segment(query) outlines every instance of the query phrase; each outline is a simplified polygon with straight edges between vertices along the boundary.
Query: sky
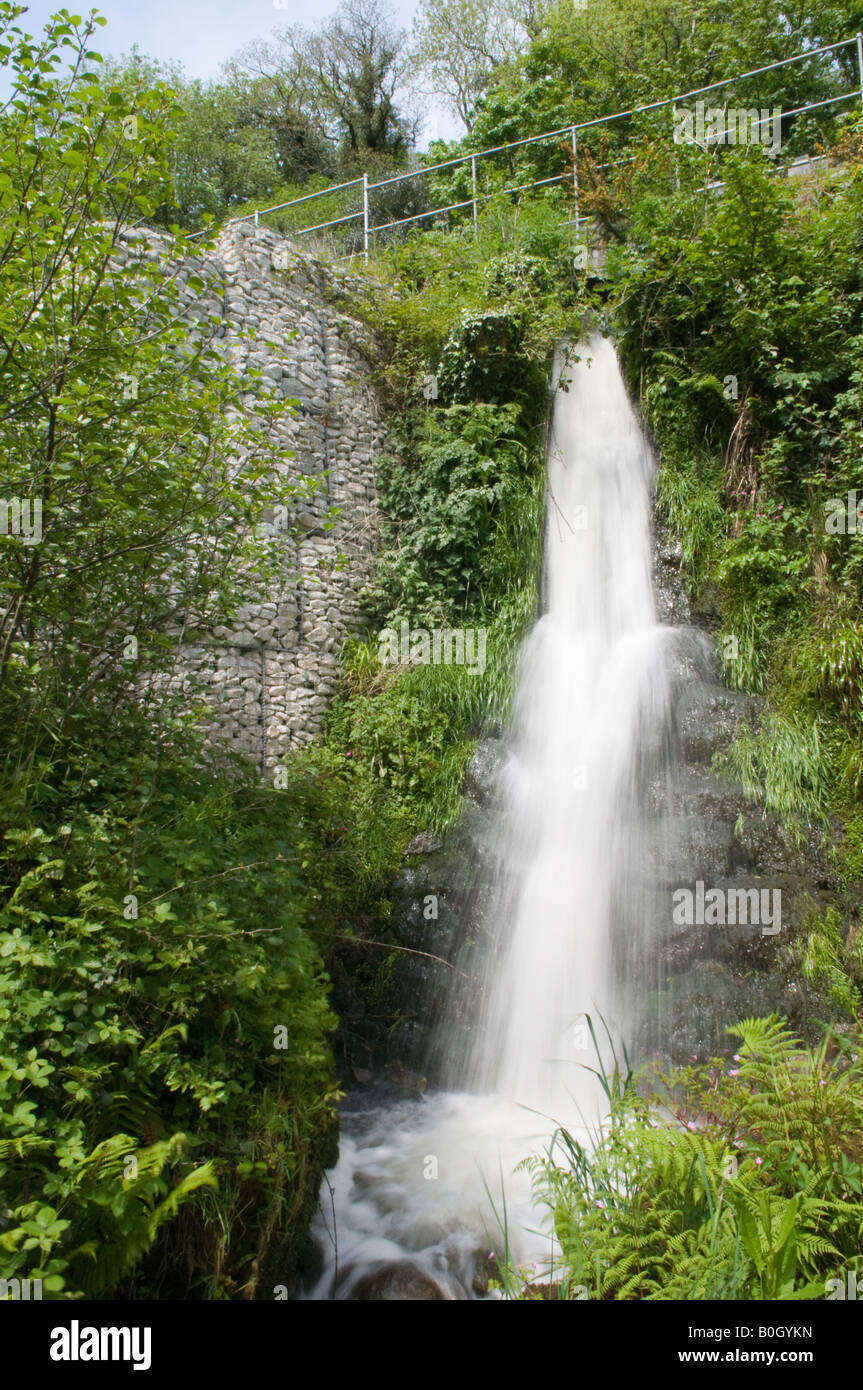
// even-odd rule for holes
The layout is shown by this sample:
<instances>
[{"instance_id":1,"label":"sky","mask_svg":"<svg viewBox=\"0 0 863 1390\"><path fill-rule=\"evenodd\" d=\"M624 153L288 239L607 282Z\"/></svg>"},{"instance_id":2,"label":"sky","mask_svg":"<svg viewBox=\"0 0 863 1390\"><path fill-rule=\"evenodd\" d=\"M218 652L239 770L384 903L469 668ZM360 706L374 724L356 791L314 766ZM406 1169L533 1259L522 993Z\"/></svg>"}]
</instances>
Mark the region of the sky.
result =
<instances>
[{"instance_id":1,"label":"sky","mask_svg":"<svg viewBox=\"0 0 863 1390\"><path fill-rule=\"evenodd\" d=\"M79 5L73 0L30 0L26 13L17 21L19 27L32 34L40 33L48 17L62 8L84 16L94 7L109 21L94 38L93 46L104 55L121 55L135 44L149 57L178 60L189 77L217 78L220 64L253 39L268 37L274 28L298 22L313 27L338 9L338 0L85 0ZM431 98L421 145L436 137L449 138L463 134L463 127ZM391 7L401 24L409 30L417 0L390 0Z\"/></svg>"}]
</instances>

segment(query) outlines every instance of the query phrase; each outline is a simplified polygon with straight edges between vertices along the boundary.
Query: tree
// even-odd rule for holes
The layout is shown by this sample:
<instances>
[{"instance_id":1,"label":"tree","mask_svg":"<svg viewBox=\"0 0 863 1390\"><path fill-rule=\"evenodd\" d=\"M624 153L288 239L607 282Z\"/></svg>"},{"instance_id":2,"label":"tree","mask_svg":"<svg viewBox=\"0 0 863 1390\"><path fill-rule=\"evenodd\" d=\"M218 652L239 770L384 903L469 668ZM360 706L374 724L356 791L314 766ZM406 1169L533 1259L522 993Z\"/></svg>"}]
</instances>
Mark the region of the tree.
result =
<instances>
[{"instance_id":1,"label":"tree","mask_svg":"<svg viewBox=\"0 0 863 1390\"><path fill-rule=\"evenodd\" d=\"M511 0L421 0L412 35L412 54L415 71L431 82L433 92L446 98L454 114L471 130L476 103L503 64L517 60L539 29L539 6L530 2L526 5Z\"/></svg>"},{"instance_id":2,"label":"tree","mask_svg":"<svg viewBox=\"0 0 863 1390\"><path fill-rule=\"evenodd\" d=\"M188 228L200 228L206 215L216 217L252 200L264 203L285 183L302 182L313 172L334 173L333 156L326 142L314 131L310 117L299 110L285 82L252 79L226 66L224 82L188 81L179 64L154 61L133 49L128 55L99 64L100 81L119 90L132 105L137 95L160 83L174 94L177 103L167 122L173 136L168 155L173 185L171 197L156 211L155 220L166 226L175 221Z\"/></svg>"},{"instance_id":3,"label":"tree","mask_svg":"<svg viewBox=\"0 0 863 1390\"><path fill-rule=\"evenodd\" d=\"M632 0L624 6L616 0L558 0L540 15L540 30L517 65L499 65L475 110L472 145L491 146L648 104L795 56L809 45L849 36L836 8L828 22L807 20L805 0L798 0L778 13L771 0L730 0L722 7L691 0ZM707 103L795 111L807 104L854 92L854 79L847 66L854 47L765 71L706 95ZM669 107L584 132L579 141L580 153L598 155L600 139L609 141L600 162L630 155L634 137L668 135L672 127ZM812 113L782 119L782 146L787 153L810 150L832 138L836 118L850 107L840 103L825 105ZM542 177L560 168L561 152L548 144L521 153L523 173L528 165ZM848 0L849 21L856 11Z\"/></svg>"},{"instance_id":4,"label":"tree","mask_svg":"<svg viewBox=\"0 0 863 1390\"><path fill-rule=\"evenodd\" d=\"M395 26L390 12L381 0L345 0L334 16L314 31L298 25L277 32L272 42L255 44L242 52L230 67L233 75L251 77L310 118L320 136L338 152L344 166L357 167L368 153L397 159L404 156L416 138L420 118L401 107L409 69L405 32Z\"/></svg>"},{"instance_id":5,"label":"tree","mask_svg":"<svg viewBox=\"0 0 863 1390\"><path fill-rule=\"evenodd\" d=\"M284 1250L284 1211L292 1222L316 1189L315 1150L329 1121L328 1007L317 950L304 930L278 793L219 771L202 754L204 730L188 697L164 694L181 642L230 612L250 582L268 579L267 550L250 535L266 506L295 500L294 485L282 481L268 428L279 409L259 392L252 417L243 407L257 374L238 374L220 347L219 285L190 259L201 244L152 232L147 223L171 200L176 108L172 88L158 81L116 85L89 46L95 24L60 12L36 42L14 27L22 9L0 1L0 65L9 68L10 97L0 109L0 444L4 461L0 551L0 1256L4 1275L43 1279L47 1295L102 1297L120 1288L137 1293L147 1252L157 1289L171 1269L173 1297L207 1287L254 1290L267 1241ZM290 1027L291 1052L273 1056L273 1028ZM184 1224L171 1261L164 1252L180 1209ZM219 1180L218 1217L198 1197Z\"/></svg>"},{"instance_id":6,"label":"tree","mask_svg":"<svg viewBox=\"0 0 863 1390\"><path fill-rule=\"evenodd\" d=\"M278 72L270 78L247 79L233 72L232 64L225 66L226 81L210 89L210 99L232 113L237 128L264 140L275 161L282 182L302 182L315 173L334 174L335 163L330 145L318 129L310 111L303 106L289 74Z\"/></svg>"},{"instance_id":7,"label":"tree","mask_svg":"<svg viewBox=\"0 0 863 1390\"><path fill-rule=\"evenodd\" d=\"M0 549L0 701L20 727L16 756L22 758L91 709L97 720L129 699L135 676L164 667L170 656L170 633L209 625L236 601L237 560L265 506L284 499L265 430L266 402L254 420L239 405L250 384L239 378L219 348L218 300L203 279L187 283L202 298L195 328L183 317L178 262L197 248L179 236L172 248L153 250L137 227L171 199L173 92L162 83L130 95L87 68L99 59L86 47L94 27L59 19L38 51L9 29L16 10L4 5L1 55L16 66L11 96L0 114L4 137L0 162L0 437L8 518ZM20 515L33 519L40 509L37 543L23 534ZM64 45L75 52L70 73L57 74ZM124 655L125 637L133 635L139 647L134 661Z\"/></svg>"}]
</instances>

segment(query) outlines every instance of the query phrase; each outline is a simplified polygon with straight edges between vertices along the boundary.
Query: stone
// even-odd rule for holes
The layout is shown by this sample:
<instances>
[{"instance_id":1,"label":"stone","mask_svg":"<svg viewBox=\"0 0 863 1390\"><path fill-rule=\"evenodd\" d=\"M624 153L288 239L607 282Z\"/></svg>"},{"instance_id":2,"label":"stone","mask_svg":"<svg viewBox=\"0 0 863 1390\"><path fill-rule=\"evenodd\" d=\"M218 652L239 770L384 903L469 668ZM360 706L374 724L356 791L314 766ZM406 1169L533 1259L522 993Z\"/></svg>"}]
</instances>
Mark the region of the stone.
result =
<instances>
[{"instance_id":1,"label":"stone","mask_svg":"<svg viewBox=\"0 0 863 1390\"><path fill-rule=\"evenodd\" d=\"M219 346L241 371L261 370L261 383L244 394L243 405L254 415L258 395L273 392L298 400L305 414L303 428L296 412L288 412L268 429L268 443L290 476L331 474L322 491L288 516L287 526L305 525L309 547L299 559L290 535L284 535L285 557L278 608L257 577L249 576L249 597L232 628L218 624L207 637L215 646L205 655L189 642L177 685L182 686L192 670L213 690L211 739L226 739L260 763L270 767L286 748L307 744L318 731L335 683L319 680L324 668L330 669L347 634L362 631L359 595L370 579L374 553L367 537L376 531L375 459L386 433L362 350L369 336L363 325L333 308L334 291L349 291L353 282L348 270L331 267L272 230L245 222L224 227L212 253L190 259L178 268L184 314L192 325L215 313L228 321ZM118 260L134 255L165 259L169 252L164 234L131 229L117 247ZM223 285L218 294L192 292L187 283L190 274L215 275ZM335 572L317 568L317 554L332 559L343 550L349 563ZM298 711L289 729L268 715L276 703ZM319 529L330 504L341 510L334 533L324 536ZM261 645L267 646L266 689L261 689ZM286 665L269 665L275 646ZM252 340L239 342L236 333L252 328ZM303 683L311 679L318 688L312 692ZM364 537L361 546L350 538L356 533Z\"/></svg>"},{"instance_id":2,"label":"stone","mask_svg":"<svg viewBox=\"0 0 863 1390\"><path fill-rule=\"evenodd\" d=\"M379 1267L375 1272L364 1275L353 1284L347 1294L340 1294L337 1290L337 1297L346 1297L355 1301L448 1301L448 1296L431 1276L407 1261L393 1261ZM347 1271L345 1278L349 1279L351 1271Z\"/></svg>"}]
</instances>

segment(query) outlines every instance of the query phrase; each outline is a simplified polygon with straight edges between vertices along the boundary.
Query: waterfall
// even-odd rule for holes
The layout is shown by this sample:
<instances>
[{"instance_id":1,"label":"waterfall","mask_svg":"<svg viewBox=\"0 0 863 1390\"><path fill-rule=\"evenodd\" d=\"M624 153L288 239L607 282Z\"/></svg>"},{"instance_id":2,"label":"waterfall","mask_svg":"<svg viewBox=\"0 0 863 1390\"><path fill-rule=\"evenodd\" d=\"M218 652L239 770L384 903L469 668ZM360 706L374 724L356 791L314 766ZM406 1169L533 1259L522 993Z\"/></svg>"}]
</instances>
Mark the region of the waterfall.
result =
<instances>
[{"instance_id":1,"label":"waterfall","mask_svg":"<svg viewBox=\"0 0 863 1390\"><path fill-rule=\"evenodd\" d=\"M520 1159L543 1150L557 1122L585 1133L599 1116L600 1093L590 1070L597 1061L586 1018L604 1021L614 1039L644 1038L645 1007L654 991L653 925L669 898L661 893L670 696L667 644L673 630L657 623L651 583L651 453L629 401L612 344L597 334L576 349L558 352L548 454L548 489L541 612L522 650L507 756L500 771L492 861L482 869L490 883L482 929L459 963L471 983L470 1044L465 1046L463 997L440 1029L449 1044L447 1091L384 1109L357 1107L343 1117L340 1161L323 1193L318 1238L339 1253L335 1297L421 1297L429 1281L447 1298L475 1298L490 1245L539 1264L553 1255L553 1237L540 1227L526 1175L513 1173ZM335 1272L332 1254L312 1297L332 1296ZM383 1294L380 1287L416 1291Z\"/></svg>"},{"instance_id":2,"label":"waterfall","mask_svg":"<svg viewBox=\"0 0 863 1390\"><path fill-rule=\"evenodd\" d=\"M524 645L513 719L512 752L503 770L496 885L488 915L489 942L480 970L484 996L467 1081L476 1090L494 1092L543 1111L571 1114L574 1100L587 1101L586 1061L596 1062L586 1016L601 1034L600 1016L617 1037L631 1036L636 996L644 991L645 977L626 978L646 963L651 909L650 850L659 826L647 803L650 781L661 775L669 703L666 648L669 629L657 625L651 582L650 488L653 460L625 390L611 342L597 335L578 349L572 366L565 351L558 353L549 447L542 613Z\"/></svg>"}]
</instances>

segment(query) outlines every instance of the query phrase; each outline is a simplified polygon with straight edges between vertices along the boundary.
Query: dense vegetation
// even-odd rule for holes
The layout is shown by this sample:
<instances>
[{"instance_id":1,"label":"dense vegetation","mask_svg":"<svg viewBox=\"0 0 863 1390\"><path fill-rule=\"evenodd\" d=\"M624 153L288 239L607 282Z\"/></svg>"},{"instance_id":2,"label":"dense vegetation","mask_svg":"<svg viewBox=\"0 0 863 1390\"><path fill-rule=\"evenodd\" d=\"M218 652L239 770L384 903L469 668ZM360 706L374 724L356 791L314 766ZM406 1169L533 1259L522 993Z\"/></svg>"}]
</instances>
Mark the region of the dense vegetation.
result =
<instances>
[{"instance_id":1,"label":"dense vegetation","mask_svg":"<svg viewBox=\"0 0 863 1390\"><path fill-rule=\"evenodd\" d=\"M832 824L844 897L810 928L799 969L827 981L848 1022L809 1052L772 1020L740 1024L740 1053L667 1078L611 1077L609 1128L592 1155L565 1136L535 1172L562 1241L561 1296L784 1298L860 1261L863 1080L857 1050L863 964L855 888L863 874L863 650L859 535L827 527L832 501L856 490L863 429L863 182L860 123L833 107L785 124L783 156L822 143L836 161L824 181L792 185L759 149L704 151L670 144L668 112L618 124L578 152L582 203L609 244L606 281L591 291L573 262L570 187L487 199L480 214L378 248L353 306L375 330L375 373L395 423L378 478L386 528L377 576L366 597L370 631L399 623L487 627L489 664L480 678L457 666L381 666L374 641L351 643L322 739L290 759L278 788L203 747L202 706L170 691L181 636L231 615L245 563L265 574L272 559L252 528L264 507L291 498L265 445L266 411L244 412L247 389L216 350L218 320L183 326L170 266L115 257L122 226L174 227L178 260L203 222L355 175L418 163L400 39L362 48L373 6L350 5L331 25L237 57L221 83L197 84L138 55L104 64L90 50L93 27L60 15L41 44L15 33L16 7L0 4L0 55L15 83L0 120L0 415L7 496L44 499L40 545L0 543L0 817L0 1248L4 1274L43 1278L46 1296L267 1297L291 1279L334 1132L333 977L350 977L394 1024L404 1003L388 987L396 952L385 891L414 833L451 825L472 741L507 711L517 643L535 608L542 517L545 410L552 348L590 309L611 325L660 452L659 506L680 547L693 599L717 629L731 682L764 698L764 723L731 746L726 766L770 812ZM863 18L854 4L818 5L778 23L774 6L735 5L707 14L691 0L517 7L428 0L419 57L473 129L468 142L434 147L429 161L642 103L853 33ZM738 94L763 106L826 100L854 82L847 52L778 73ZM484 192L558 172L568 150L552 145L509 154L483 170ZM424 195L441 204L469 197L469 169L435 175ZM411 183L390 199L393 218L421 205ZM451 35L476 33L470 70ZM356 56L332 74L332 51ZM224 462L243 450L240 479ZM703 189L721 171L722 196Z\"/></svg>"},{"instance_id":2,"label":"dense vegetation","mask_svg":"<svg viewBox=\"0 0 863 1390\"><path fill-rule=\"evenodd\" d=\"M662 450L658 500L680 541L695 601L721 628L718 639L730 683L765 697L762 727L733 744L723 764L765 808L792 820L807 815L833 824L833 852L840 876L849 887L860 878L863 657L859 619L861 596L860 546L854 522L860 458L860 197L859 116L847 121L833 173L803 186L777 179L753 152L725 152L723 196L714 202L702 195L703 157L680 169L680 188L663 196L634 177L626 228L609 256L609 276L623 356ZM815 931L805 970L832 972L845 1001L858 1000L863 973L858 937L849 914L839 935L829 924Z\"/></svg>"},{"instance_id":3,"label":"dense vegetation","mask_svg":"<svg viewBox=\"0 0 863 1390\"><path fill-rule=\"evenodd\" d=\"M628 1068L616 1067L605 1082L610 1114L588 1147L563 1130L556 1132L546 1158L529 1160L538 1199L550 1208L561 1249L561 1269L552 1271L547 1296L565 1299L713 1300L847 1298L854 1287L848 1276L861 1272L860 1239L863 1228L863 1166L859 1138L863 1124L863 1079L858 1045L838 1034L826 1033L819 1047L807 1049L776 1019L747 1019L730 1029L740 1050L665 1077L655 1069L637 1079ZM521 1282L515 1269L505 1269L503 1282L517 1293Z\"/></svg>"},{"instance_id":4,"label":"dense vegetation","mask_svg":"<svg viewBox=\"0 0 863 1390\"><path fill-rule=\"evenodd\" d=\"M6 1276L42 1278L47 1294L97 1295L133 1287L137 1293L253 1294L268 1249L284 1261L299 1211L313 1201L333 1089L328 1051L329 1011L319 949L304 930L298 846L285 844L278 793L257 787L248 771L204 765L196 706L168 694L181 635L232 612L243 562L267 568L268 556L251 537L262 508L296 493L279 481L266 441L266 408L254 420L241 408L242 384L215 345L218 322L182 323L171 267L117 256L120 228L152 213L168 184L164 92L138 100L134 124L121 93L86 73L90 32L61 17L39 47L16 34L6 5L0 51L14 78L13 96L0 117L0 409L6 497L43 510L35 545L8 525L0 547L2 762L2 934L0 938L0 1247ZM161 1229L170 1225L184 1257L141 1264ZM70 81L59 65L68 44L76 62ZM229 461L241 449L243 473L232 476Z\"/></svg>"}]
</instances>

